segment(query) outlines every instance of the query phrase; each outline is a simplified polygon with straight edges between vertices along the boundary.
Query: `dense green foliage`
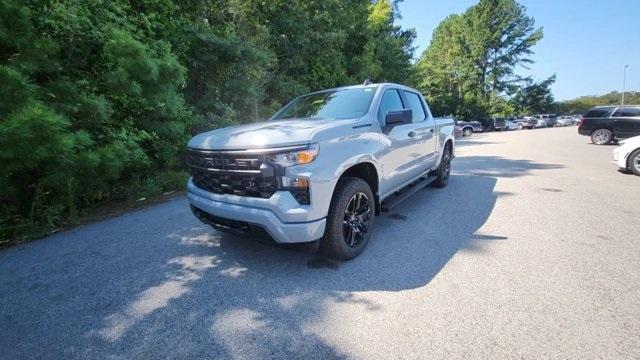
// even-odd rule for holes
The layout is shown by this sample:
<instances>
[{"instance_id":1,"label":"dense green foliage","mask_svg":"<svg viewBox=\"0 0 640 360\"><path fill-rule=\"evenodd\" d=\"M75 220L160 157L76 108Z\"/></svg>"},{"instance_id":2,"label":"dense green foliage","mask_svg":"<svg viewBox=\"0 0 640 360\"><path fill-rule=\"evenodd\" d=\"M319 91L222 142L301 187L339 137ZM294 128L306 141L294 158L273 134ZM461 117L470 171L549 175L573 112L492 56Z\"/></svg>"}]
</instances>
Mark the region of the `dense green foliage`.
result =
<instances>
[{"instance_id":1,"label":"dense green foliage","mask_svg":"<svg viewBox=\"0 0 640 360\"><path fill-rule=\"evenodd\" d=\"M622 100L622 93L615 91L604 95L596 96L583 96L570 100L558 102L554 104L554 111L563 114L584 114L588 109L596 106L609 105L620 105ZM636 91L625 92L625 104L630 105L640 105L640 92Z\"/></svg>"},{"instance_id":2,"label":"dense green foliage","mask_svg":"<svg viewBox=\"0 0 640 360\"><path fill-rule=\"evenodd\" d=\"M143 196L184 186L183 153L188 136L199 131L264 117L292 97L307 91L347 84L359 83L363 80L406 82L411 74L413 31L403 31L394 23L398 16L396 1L344 0L309 1L303 0L276 0L259 2L248 0L82 0L0 0L0 189L0 237L9 237L35 229L57 226L70 221L95 204L109 200Z\"/></svg>"},{"instance_id":3,"label":"dense green foliage","mask_svg":"<svg viewBox=\"0 0 640 360\"><path fill-rule=\"evenodd\" d=\"M531 79L519 76L516 71L518 67L525 67L531 63L532 47L544 36L541 28L535 28L533 18L526 16L526 9L514 0L480 0L478 4L471 7L463 14L449 16L435 29L430 45L423 54L416 65L416 85L429 99L435 113L441 115L452 114L463 119L471 119L492 116L504 116L527 112L541 112L547 109L553 101L549 87L555 80L554 76L540 83L533 83Z\"/></svg>"}]
</instances>

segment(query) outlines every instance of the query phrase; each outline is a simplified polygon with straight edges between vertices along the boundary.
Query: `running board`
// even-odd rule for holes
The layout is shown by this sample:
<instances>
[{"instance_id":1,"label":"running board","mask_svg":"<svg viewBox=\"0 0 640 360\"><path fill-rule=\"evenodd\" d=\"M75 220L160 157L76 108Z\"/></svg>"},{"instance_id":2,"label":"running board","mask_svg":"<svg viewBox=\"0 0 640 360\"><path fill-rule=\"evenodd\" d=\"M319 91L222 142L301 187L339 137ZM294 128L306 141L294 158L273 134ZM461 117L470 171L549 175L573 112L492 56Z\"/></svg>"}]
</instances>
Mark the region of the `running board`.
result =
<instances>
[{"instance_id":1,"label":"running board","mask_svg":"<svg viewBox=\"0 0 640 360\"><path fill-rule=\"evenodd\" d=\"M429 176L418 179L419 180L406 186L406 187L401 190L390 196L382 202L381 207L381 212L387 212L389 211L411 196L437 179L437 176Z\"/></svg>"}]
</instances>

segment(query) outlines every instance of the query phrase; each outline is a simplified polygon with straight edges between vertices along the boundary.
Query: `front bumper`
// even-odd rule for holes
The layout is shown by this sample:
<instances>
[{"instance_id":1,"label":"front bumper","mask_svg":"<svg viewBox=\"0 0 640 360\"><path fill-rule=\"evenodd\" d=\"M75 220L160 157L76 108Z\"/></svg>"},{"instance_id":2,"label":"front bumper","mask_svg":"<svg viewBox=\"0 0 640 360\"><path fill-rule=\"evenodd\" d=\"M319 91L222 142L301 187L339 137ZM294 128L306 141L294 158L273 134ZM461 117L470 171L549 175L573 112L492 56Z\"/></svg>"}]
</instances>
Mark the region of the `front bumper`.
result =
<instances>
[{"instance_id":1,"label":"front bumper","mask_svg":"<svg viewBox=\"0 0 640 360\"><path fill-rule=\"evenodd\" d=\"M258 228L264 229L273 241L284 244L311 242L320 239L324 234L326 222L326 218L317 219L312 221L294 222L283 221L278 215L282 216L286 211L282 212L281 205L285 203L294 205L295 201L288 192L278 192L271 198L284 197L291 197L291 199L283 199L270 204L278 204L273 209L265 199L255 199L257 206L252 206L215 200L211 194L196 190L190 180L188 196L189 203L194 207L214 217L212 221L215 229L226 230L237 234L242 232L245 227L250 230ZM229 226L240 222L245 223L234 227ZM252 235L254 231L247 231L245 235ZM295 211L300 209L293 208L289 210ZM219 222L216 218L220 218Z\"/></svg>"},{"instance_id":2,"label":"front bumper","mask_svg":"<svg viewBox=\"0 0 640 360\"><path fill-rule=\"evenodd\" d=\"M629 151L626 150L624 146L620 146L613 149L613 161L611 161L619 167L624 169L627 168L627 159L629 155Z\"/></svg>"}]
</instances>

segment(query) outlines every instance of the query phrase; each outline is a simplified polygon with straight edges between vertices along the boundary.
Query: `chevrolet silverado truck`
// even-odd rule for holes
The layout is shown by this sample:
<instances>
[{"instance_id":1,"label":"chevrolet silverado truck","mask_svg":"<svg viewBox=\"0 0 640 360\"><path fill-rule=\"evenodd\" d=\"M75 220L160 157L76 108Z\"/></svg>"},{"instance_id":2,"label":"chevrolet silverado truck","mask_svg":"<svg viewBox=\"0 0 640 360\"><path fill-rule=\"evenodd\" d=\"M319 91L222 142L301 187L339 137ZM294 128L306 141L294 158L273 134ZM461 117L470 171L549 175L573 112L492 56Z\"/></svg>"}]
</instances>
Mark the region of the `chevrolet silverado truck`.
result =
<instances>
[{"instance_id":1,"label":"chevrolet silverado truck","mask_svg":"<svg viewBox=\"0 0 640 360\"><path fill-rule=\"evenodd\" d=\"M276 113L268 121L240 125L209 131L193 137L188 144L188 164L191 176L188 182L188 199L195 216L215 229L244 236L266 238L278 244L286 244L315 242L326 256L344 260L354 258L362 252L372 235L375 216L389 210L427 185L444 188L449 180L451 162L454 156L454 120L450 118L434 118L424 98L417 90L397 84L384 83L343 87L316 92L298 97Z\"/></svg>"}]
</instances>

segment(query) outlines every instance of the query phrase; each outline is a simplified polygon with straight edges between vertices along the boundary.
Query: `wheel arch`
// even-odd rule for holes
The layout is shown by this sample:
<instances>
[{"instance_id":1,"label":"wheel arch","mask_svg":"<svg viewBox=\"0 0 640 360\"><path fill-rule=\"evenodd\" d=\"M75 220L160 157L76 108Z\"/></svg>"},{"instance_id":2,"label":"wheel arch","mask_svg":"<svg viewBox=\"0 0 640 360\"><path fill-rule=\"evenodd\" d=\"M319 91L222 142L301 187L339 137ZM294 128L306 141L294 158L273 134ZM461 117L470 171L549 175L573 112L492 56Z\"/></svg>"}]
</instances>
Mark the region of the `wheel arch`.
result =
<instances>
[{"instance_id":1,"label":"wheel arch","mask_svg":"<svg viewBox=\"0 0 640 360\"><path fill-rule=\"evenodd\" d=\"M626 161L626 166L628 170L632 170L633 165L632 162L634 160L634 156L633 156L636 152L640 152L640 147L633 149L628 153Z\"/></svg>"},{"instance_id":2,"label":"wheel arch","mask_svg":"<svg viewBox=\"0 0 640 360\"><path fill-rule=\"evenodd\" d=\"M375 165L371 162L367 161L363 161L349 166L343 170L338 179L338 184L344 177L354 177L362 179L370 186L375 198L375 212L377 216L380 212L379 189L379 174ZM334 192L335 194L335 187Z\"/></svg>"}]
</instances>

